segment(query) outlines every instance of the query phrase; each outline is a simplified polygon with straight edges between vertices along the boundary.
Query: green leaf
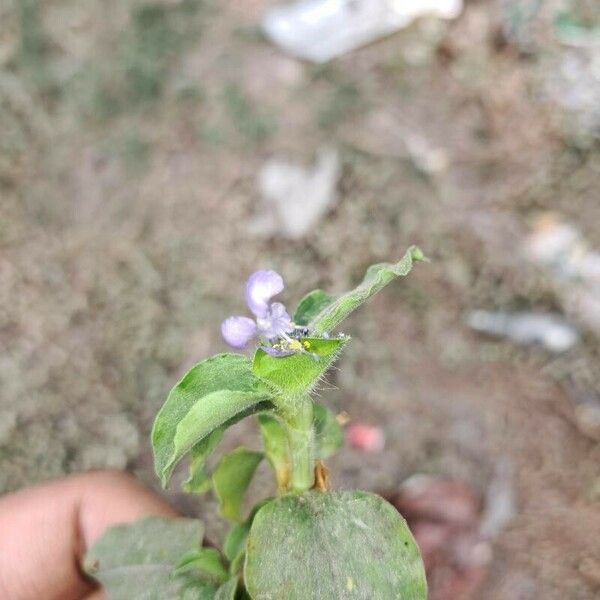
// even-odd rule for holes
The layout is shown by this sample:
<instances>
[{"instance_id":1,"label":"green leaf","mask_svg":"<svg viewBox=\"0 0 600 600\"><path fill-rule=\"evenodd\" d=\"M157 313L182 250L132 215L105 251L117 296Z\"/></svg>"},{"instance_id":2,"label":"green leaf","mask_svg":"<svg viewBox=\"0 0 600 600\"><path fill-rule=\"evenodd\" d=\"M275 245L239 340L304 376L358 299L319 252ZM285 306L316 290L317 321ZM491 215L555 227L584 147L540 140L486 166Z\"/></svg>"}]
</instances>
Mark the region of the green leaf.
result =
<instances>
[{"instance_id":1,"label":"green leaf","mask_svg":"<svg viewBox=\"0 0 600 600\"><path fill-rule=\"evenodd\" d=\"M314 403L315 442L315 456L321 459L325 459L336 453L344 445L344 433L342 428L332 411L320 404Z\"/></svg>"},{"instance_id":2,"label":"green leaf","mask_svg":"<svg viewBox=\"0 0 600 600\"><path fill-rule=\"evenodd\" d=\"M198 571L201 579L205 580L208 583L219 585L223 584L228 579L229 575L218 550L211 548L200 548L189 552L182 558L177 565L175 573L179 574L191 571Z\"/></svg>"},{"instance_id":3,"label":"green leaf","mask_svg":"<svg viewBox=\"0 0 600 600\"><path fill-rule=\"evenodd\" d=\"M168 483L174 467L184 454L190 450L221 425L226 427L247 415L269 406L270 392L267 388L253 373L251 362L244 355L227 353L214 356L194 366L171 391L165 403L156 417L152 432L155 469L164 486Z\"/></svg>"},{"instance_id":4,"label":"green leaf","mask_svg":"<svg viewBox=\"0 0 600 600\"><path fill-rule=\"evenodd\" d=\"M259 464L264 456L262 452L254 451L241 447L223 456L215 468L213 475L213 486L220 503L220 511L224 517L236 521L242 521L241 509L245 493Z\"/></svg>"},{"instance_id":5,"label":"green leaf","mask_svg":"<svg viewBox=\"0 0 600 600\"><path fill-rule=\"evenodd\" d=\"M183 586L182 590L176 598L179 600L214 600L217 589L215 586L196 581L197 580L186 580L184 579L182 584ZM166 600L162 596L146 595L143 599L162 600ZM130 597L130 600L141 600L142 596L138 596L136 597Z\"/></svg>"},{"instance_id":6,"label":"green leaf","mask_svg":"<svg viewBox=\"0 0 600 600\"><path fill-rule=\"evenodd\" d=\"M318 313L312 317L308 325L311 335L317 335L332 331L335 327L372 296L397 277L407 275L411 270L414 262L425 260L422 252L417 246L411 246L400 261L396 263L381 263L369 267L363 280L357 287L352 290L334 298L329 304L325 304Z\"/></svg>"},{"instance_id":7,"label":"green leaf","mask_svg":"<svg viewBox=\"0 0 600 600\"><path fill-rule=\"evenodd\" d=\"M295 324L302 326L307 326L315 316L336 298L319 289L310 292L302 298L297 308L293 318Z\"/></svg>"},{"instance_id":8,"label":"green leaf","mask_svg":"<svg viewBox=\"0 0 600 600\"><path fill-rule=\"evenodd\" d=\"M272 499L265 499L254 506L248 518L241 523L234 525L228 533L224 541L223 549L223 553L230 563L230 574L237 574L241 569L243 565L243 559L245 555L246 543L254 517L260 508Z\"/></svg>"},{"instance_id":9,"label":"green leaf","mask_svg":"<svg viewBox=\"0 0 600 600\"><path fill-rule=\"evenodd\" d=\"M305 600L309 598L337 599L352 598L363 600L381 599L426 600L427 590L424 567L416 544L404 520L394 508L380 497L362 491L338 491L325 493L312 491L299 495L290 495L277 498L263 507L255 517L248 540L244 576L247 589L252 598L264 600Z\"/></svg>"},{"instance_id":10,"label":"green leaf","mask_svg":"<svg viewBox=\"0 0 600 600\"><path fill-rule=\"evenodd\" d=\"M288 439L284 427L276 416L270 413L260 413L258 417L265 453L267 458L275 473L278 489L280 493L286 490L289 478L288 447Z\"/></svg>"},{"instance_id":11,"label":"green leaf","mask_svg":"<svg viewBox=\"0 0 600 600\"><path fill-rule=\"evenodd\" d=\"M210 478L205 472L204 467L208 458L221 439L225 430L224 426L216 429L193 447L191 451L190 471L188 479L182 485L183 490L189 493L203 494L210 489L212 483Z\"/></svg>"},{"instance_id":12,"label":"green leaf","mask_svg":"<svg viewBox=\"0 0 600 600\"><path fill-rule=\"evenodd\" d=\"M236 600L253 600L248 593L244 587L243 587L238 591L238 595L236 596Z\"/></svg>"},{"instance_id":13,"label":"green leaf","mask_svg":"<svg viewBox=\"0 0 600 600\"><path fill-rule=\"evenodd\" d=\"M253 365L254 372L262 379L273 387L277 393L285 397L293 397L304 396L312 390L328 368L335 360L341 351L348 338L330 339L312 337L301 340L309 344L307 351L312 354L302 353L296 353L282 357L273 357L260 348L255 353Z\"/></svg>"},{"instance_id":14,"label":"green leaf","mask_svg":"<svg viewBox=\"0 0 600 600\"><path fill-rule=\"evenodd\" d=\"M174 448L171 461L167 465L167 469L171 470L178 461L200 441L222 425L226 428L245 417L265 409L265 393L255 393L221 390L207 395L192 407L176 428L174 439Z\"/></svg>"},{"instance_id":15,"label":"green leaf","mask_svg":"<svg viewBox=\"0 0 600 600\"><path fill-rule=\"evenodd\" d=\"M235 600L237 588L239 582L237 577L231 579L222 585L218 590L215 596L215 600Z\"/></svg>"},{"instance_id":16,"label":"green leaf","mask_svg":"<svg viewBox=\"0 0 600 600\"><path fill-rule=\"evenodd\" d=\"M199 550L203 533L202 522L191 519L178 519L154 517L148 517L134 523L109 528L87 553L83 562L83 570L103 584L109 600L129 600L140 597L141 584L144 590L152 590L152 596L144 596L163 600L179 598L190 584L184 579L173 577L174 570L183 555L191 551Z\"/></svg>"},{"instance_id":17,"label":"green leaf","mask_svg":"<svg viewBox=\"0 0 600 600\"><path fill-rule=\"evenodd\" d=\"M251 527L251 522L250 517L248 519L233 526L228 533L225 539L223 548L225 557L232 563L236 562L239 556L244 554L246 541ZM231 570L232 573L236 573L236 570Z\"/></svg>"},{"instance_id":18,"label":"green leaf","mask_svg":"<svg viewBox=\"0 0 600 600\"><path fill-rule=\"evenodd\" d=\"M191 579L183 579L183 588L181 593L177 596L178 600L214 600L217 589L215 586L207 584ZM145 598L151 598L154 600L166 600L161 596L145 596ZM136 598L130 598L130 600L140 600L140 597Z\"/></svg>"}]
</instances>

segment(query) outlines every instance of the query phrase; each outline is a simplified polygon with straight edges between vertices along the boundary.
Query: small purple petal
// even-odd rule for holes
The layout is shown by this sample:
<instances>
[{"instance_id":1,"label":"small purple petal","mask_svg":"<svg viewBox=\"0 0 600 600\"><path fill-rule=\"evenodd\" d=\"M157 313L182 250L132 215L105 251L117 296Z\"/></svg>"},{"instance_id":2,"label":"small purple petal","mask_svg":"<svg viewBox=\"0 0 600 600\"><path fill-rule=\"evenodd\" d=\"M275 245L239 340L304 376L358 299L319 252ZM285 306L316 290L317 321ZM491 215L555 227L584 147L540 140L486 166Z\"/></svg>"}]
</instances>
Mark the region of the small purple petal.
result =
<instances>
[{"instance_id":1,"label":"small purple petal","mask_svg":"<svg viewBox=\"0 0 600 600\"><path fill-rule=\"evenodd\" d=\"M291 332L294 328L284 305L276 302L270 305L267 315L263 318L258 318L257 321L259 334L269 339L273 339L282 336L282 334Z\"/></svg>"},{"instance_id":2,"label":"small purple petal","mask_svg":"<svg viewBox=\"0 0 600 600\"><path fill-rule=\"evenodd\" d=\"M291 325L291 319L288 313L286 307L282 303L278 302L273 302L270 306L269 316L272 319L280 321L284 321L292 328L285 331L291 331L294 329Z\"/></svg>"},{"instance_id":3,"label":"small purple petal","mask_svg":"<svg viewBox=\"0 0 600 600\"><path fill-rule=\"evenodd\" d=\"M247 281L246 285L245 296L246 302L250 310L259 318L265 318L269 311L269 301L284 289L284 285L282 277L274 271L270 270L261 270L252 274Z\"/></svg>"},{"instance_id":4,"label":"small purple petal","mask_svg":"<svg viewBox=\"0 0 600 600\"><path fill-rule=\"evenodd\" d=\"M270 346L261 345L260 348L261 349L271 356L276 357L283 357L292 355L294 352L290 350L283 351Z\"/></svg>"},{"instance_id":5,"label":"small purple petal","mask_svg":"<svg viewBox=\"0 0 600 600\"><path fill-rule=\"evenodd\" d=\"M221 326L221 330L223 337L228 344L235 348L243 349L252 338L256 335L257 329L256 323L251 318L240 316L231 316L222 322Z\"/></svg>"}]
</instances>

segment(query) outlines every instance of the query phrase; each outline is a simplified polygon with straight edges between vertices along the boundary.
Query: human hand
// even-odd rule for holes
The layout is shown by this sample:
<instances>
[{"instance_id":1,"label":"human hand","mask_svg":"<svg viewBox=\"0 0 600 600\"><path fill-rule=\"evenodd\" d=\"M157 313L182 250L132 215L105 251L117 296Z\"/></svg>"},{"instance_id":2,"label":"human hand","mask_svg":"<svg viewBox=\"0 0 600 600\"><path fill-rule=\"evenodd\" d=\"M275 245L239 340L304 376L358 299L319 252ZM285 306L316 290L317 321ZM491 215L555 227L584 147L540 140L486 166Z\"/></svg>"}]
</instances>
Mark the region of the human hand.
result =
<instances>
[{"instance_id":1,"label":"human hand","mask_svg":"<svg viewBox=\"0 0 600 600\"><path fill-rule=\"evenodd\" d=\"M0 599L5 600L99 600L105 597L95 583L83 574L80 568L81 561L87 550L109 526L133 521L147 515L178 516L171 507L132 477L120 472L101 471L74 476L23 490L0 498Z\"/></svg>"}]
</instances>

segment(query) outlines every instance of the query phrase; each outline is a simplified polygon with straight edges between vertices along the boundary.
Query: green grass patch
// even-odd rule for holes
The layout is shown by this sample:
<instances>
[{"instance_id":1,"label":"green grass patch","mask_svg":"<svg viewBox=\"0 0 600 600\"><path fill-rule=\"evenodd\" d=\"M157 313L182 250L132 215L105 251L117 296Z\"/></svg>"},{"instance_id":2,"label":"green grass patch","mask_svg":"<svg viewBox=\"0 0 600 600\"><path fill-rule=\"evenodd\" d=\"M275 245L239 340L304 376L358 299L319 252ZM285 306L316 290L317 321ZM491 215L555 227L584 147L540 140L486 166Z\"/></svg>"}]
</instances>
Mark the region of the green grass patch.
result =
<instances>
[{"instance_id":1,"label":"green grass patch","mask_svg":"<svg viewBox=\"0 0 600 600\"><path fill-rule=\"evenodd\" d=\"M223 105L227 114L236 130L247 142L255 144L263 141L271 136L277 130L277 124L274 117L256 108L251 101L244 93L238 84L231 83L226 85L223 91L222 96Z\"/></svg>"}]
</instances>

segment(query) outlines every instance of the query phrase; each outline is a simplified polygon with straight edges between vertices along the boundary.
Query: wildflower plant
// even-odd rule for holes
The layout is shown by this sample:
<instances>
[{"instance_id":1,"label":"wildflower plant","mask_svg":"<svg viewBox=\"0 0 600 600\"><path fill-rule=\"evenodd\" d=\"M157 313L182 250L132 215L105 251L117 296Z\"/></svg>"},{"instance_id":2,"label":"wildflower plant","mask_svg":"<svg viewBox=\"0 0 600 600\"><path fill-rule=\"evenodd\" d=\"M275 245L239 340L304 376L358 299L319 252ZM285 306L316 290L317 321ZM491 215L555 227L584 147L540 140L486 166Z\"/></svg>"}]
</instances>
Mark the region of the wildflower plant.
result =
<instances>
[{"instance_id":1,"label":"wildflower plant","mask_svg":"<svg viewBox=\"0 0 600 600\"><path fill-rule=\"evenodd\" d=\"M421 250L412 246L398 263L373 264L358 287L336 297L318 289L304 296L291 318L284 305L273 299L284 290L283 279L273 271L257 271L247 281L245 301L254 318L235 315L224 320L221 329L224 339L238 350L256 341L253 359L239 353L221 353L196 364L173 388L155 420L152 432L155 470L165 488L176 466L184 457L189 457L189 475L183 484L185 492L202 494L212 489L219 503L221 514L233 523L221 550L201 546L203 528L199 520L150 518L109 530L86 555L84 569L103 584L110 599L286 600L349 599L374 600L425 600L427 587L420 552L403 518L382 498L363 491L329 490L327 470L323 462L343 445L343 431L332 411L312 399L321 379L351 339L335 330L348 315L395 278L407 275L416 261L424 260ZM222 456L209 474L206 463L228 427L255 414L264 446L262 452L242 447ZM261 461L266 460L274 472L276 495L261 500L246 514L243 509L245 493Z\"/></svg>"}]
</instances>

